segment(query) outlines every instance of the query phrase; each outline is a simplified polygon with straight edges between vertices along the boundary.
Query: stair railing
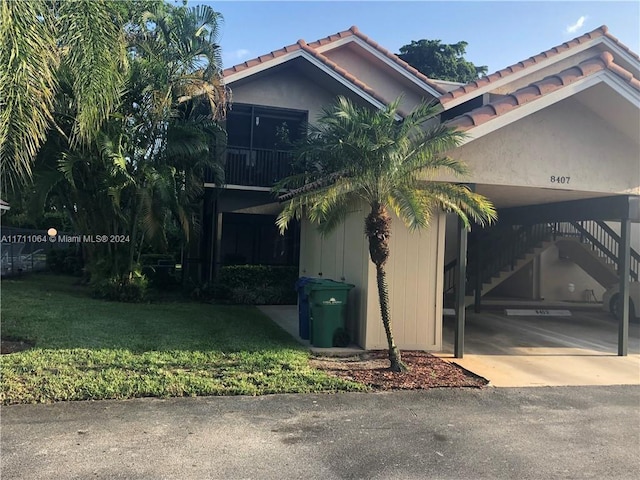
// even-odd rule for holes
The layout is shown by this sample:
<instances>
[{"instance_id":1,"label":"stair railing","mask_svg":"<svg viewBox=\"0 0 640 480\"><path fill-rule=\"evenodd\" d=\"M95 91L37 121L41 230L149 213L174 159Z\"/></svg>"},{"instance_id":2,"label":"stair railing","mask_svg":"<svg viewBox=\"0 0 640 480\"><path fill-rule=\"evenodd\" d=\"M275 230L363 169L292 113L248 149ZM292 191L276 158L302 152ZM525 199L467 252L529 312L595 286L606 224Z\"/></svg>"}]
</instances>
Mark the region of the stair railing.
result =
<instances>
[{"instance_id":1,"label":"stair railing","mask_svg":"<svg viewBox=\"0 0 640 480\"><path fill-rule=\"evenodd\" d=\"M620 270L619 261L619 254L621 239L619 235L610 227L605 222L599 221L577 221L575 222L564 222L561 224L556 224L560 232L566 236L570 236L572 232L577 232L581 242L587 244L602 257L605 262L611 265L618 271ZM638 281L640 274L640 254L632 248L630 251L630 276L632 280Z\"/></svg>"},{"instance_id":2,"label":"stair railing","mask_svg":"<svg viewBox=\"0 0 640 480\"><path fill-rule=\"evenodd\" d=\"M555 240L561 237L569 237L578 238L581 243L587 244L609 264L619 271L619 250L621 238L612 228L602 221L577 221L523 226L516 228L495 228L484 230L483 234L474 239L470 236L466 285L465 290L467 295L472 295L479 281L475 276L479 266L481 273L481 284L489 282L491 278L507 268L514 269L518 259L546 240ZM458 261L455 259L445 265L444 280L444 294L452 293L455 286L455 268ZM632 248L630 253L630 279L638 281L640 275L640 254Z\"/></svg>"},{"instance_id":3,"label":"stair railing","mask_svg":"<svg viewBox=\"0 0 640 480\"><path fill-rule=\"evenodd\" d=\"M467 274L465 292L469 296L475 291L476 285L490 282L492 277L507 269L514 270L518 260L522 258L534 248L550 237L551 229L550 224L537 224L511 227L507 228L495 228L484 230L474 238L470 236L469 247L467 255ZM455 268L458 259L454 259L445 266L444 279L444 290L445 294L453 292L455 285ZM480 278L476 277L480 271Z\"/></svg>"}]
</instances>

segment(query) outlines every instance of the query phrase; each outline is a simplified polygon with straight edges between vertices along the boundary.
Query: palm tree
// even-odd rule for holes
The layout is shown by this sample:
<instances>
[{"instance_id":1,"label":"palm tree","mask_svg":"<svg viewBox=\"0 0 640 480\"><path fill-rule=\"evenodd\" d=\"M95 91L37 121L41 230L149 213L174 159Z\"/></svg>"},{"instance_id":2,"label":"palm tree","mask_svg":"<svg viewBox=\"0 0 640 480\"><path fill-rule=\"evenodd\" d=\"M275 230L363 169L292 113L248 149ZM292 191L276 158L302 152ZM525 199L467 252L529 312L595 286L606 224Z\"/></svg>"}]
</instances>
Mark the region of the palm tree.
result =
<instances>
[{"instance_id":1,"label":"palm tree","mask_svg":"<svg viewBox=\"0 0 640 480\"><path fill-rule=\"evenodd\" d=\"M189 8L161 4L143 13L140 21L131 23L127 30L130 66L125 84L126 90L90 142L82 144L72 142L71 137L78 109L69 75L60 75L60 86L55 98L53 115L58 128L50 134L36 162L34 203L40 208L48 201L55 198L58 208L68 211L78 231L111 234L126 234L131 239L127 245L88 245L89 262L99 259L105 264L94 270L98 277L132 275L143 244L150 243L161 249L167 247L166 230L169 223L175 224L187 242L197 222L199 203L203 190L205 170L212 171L217 183L223 183L223 171L218 159L226 137L217 121L224 111L226 91L222 81L220 56L217 42L219 15L208 6Z\"/></svg>"},{"instance_id":2,"label":"palm tree","mask_svg":"<svg viewBox=\"0 0 640 480\"><path fill-rule=\"evenodd\" d=\"M433 213L438 209L455 212L469 229L470 218L481 224L493 221L496 217L495 209L487 199L470 191L467 186L430 180L440 169L462 176L468 174L465 165L444 155L460 144L464 134L437 123L438 108L427 104L420 105L402 120L398 121L400 99L395 100L384 110L374 110L358 106L340 96L336 104L324 110L298 151L307 171L285 179L276 188L294 188L280 199L287 202L276 221L282 233L293 218L299 218L304 214L317 225L322 235L330 232L343 222L349 212L364 202L371 210L365 220L365 234L368 238L370 258L375 265L380 309L388 344L391 370L397 372L406 370L393 337L385 265L390 255L389 242L392 230L390 212L394 212L410 230L427 227Z\"/></svg>"},{"instance_id":3,"label":"palm tree","mask_svg":"<svg viewBox=\"0 0 640 480\"><path fill-rule=\"evenodd\" d=\"M51 1L44 0L0 1L0 166L2 170L1 189L14 188L31 179L33 161L51 129L58 129L54 120L55 97L59 91L61 72L70 77L77 111L69 139L72 144L88 143L96 134L99 128L121 96L126 73L127 60L121 15L122 5L106 0Z\"/></svg>"},{"instance_id":4,"label":"palm tree","mask_svg":"<svg viewBox=\"0 0 640 480\"><path fill-rule=\"evenodd\" d=\"M131 236L136 240L139 235L159 238L161 246L164 242L164 227L167 216L173 216L187 240L197 218L193 205L202 192L204 170L208 168L217 173L218 181L222 184L222 171L214 153L220 153L224 137L222 129L214 122L225 114L227 91L223 83L220 48L217 42L222 16L209 6L203 5L188 8L162 4L144 13L138 29L131 31L129 37L132 74L124 104L135 107L128 111L126 123L134 126L129 161L131 174L136 180L139 195L132 198ZM135 249L132 245L128 268L133 269Z\"/></svg>"}]
</instances>

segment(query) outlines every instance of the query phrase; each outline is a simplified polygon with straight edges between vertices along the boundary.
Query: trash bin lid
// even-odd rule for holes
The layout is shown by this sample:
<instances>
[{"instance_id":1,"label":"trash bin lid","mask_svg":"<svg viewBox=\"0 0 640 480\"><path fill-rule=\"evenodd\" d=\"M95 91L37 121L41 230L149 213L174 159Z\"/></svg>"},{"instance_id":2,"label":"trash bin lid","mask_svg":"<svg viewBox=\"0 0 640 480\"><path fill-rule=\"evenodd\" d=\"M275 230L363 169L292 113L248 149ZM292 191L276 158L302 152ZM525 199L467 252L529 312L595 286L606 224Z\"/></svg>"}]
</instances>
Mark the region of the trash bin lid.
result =
<instances>
[{"instance_id":1,"label":"trash bin lid","mask_svg":"<svg viewBox=\"0 0 640 480\"><path fill-rule=\"evenodd\" d=\"M314 277L299 277L295 284L295 288L298 289L302 287L319 279Z\"/></svg>"},{"instance_id":2,"label":"trash bin lid","mask_svg":"<svg viewBox=\"0 0 640 480\"><path fill-rule=\"evenodd\" d=\"M349 290L355 287L355 285L336 281L328 279L312 279L315 281L307 283L304 289L308 291L315 290Z\"/></svg>"}]
</instances>

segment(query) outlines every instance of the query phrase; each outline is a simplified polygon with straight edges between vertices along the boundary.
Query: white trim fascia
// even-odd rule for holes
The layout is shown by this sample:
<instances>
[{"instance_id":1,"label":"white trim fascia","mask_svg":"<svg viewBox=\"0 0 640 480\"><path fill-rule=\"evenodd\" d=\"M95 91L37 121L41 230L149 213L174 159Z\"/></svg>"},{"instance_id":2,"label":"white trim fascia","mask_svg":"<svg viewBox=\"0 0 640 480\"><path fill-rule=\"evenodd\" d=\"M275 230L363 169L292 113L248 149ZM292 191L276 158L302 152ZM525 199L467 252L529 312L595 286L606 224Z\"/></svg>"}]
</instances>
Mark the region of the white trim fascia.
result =
<instances>
[{"instance_id":1,"label":"white trim fascia","mask_svg":"<svg viewBox=\"0 0 640 480\"><path fill-rule=\"evenodd\" d=\"M299 49L292 52L287 53L279 57L258 64L252 67L249 67L239 72L232 73L224 78L225 86L243 79L291 60L301 55L304 50Z\"/></svg>"},{"instance_id":2,"label":"white trim fascia","mask_svg":"<svg viewBox=\"0 0 640 480\"><path fill-rule=\"evenodd\" d=\"M619 54L627 53L606 37L601 36L581 44L566 51L548 58L528 67L491 82L481 87L459 97L443 103L444 111L448 110L482 94L490 92L507 84L518 80L533 73L595 46L601 43L604 43Z\"/></svg>"},{"instance_id":3,"label":"white trim fascia","mask_svg":"<svg viewBox=\"0 0 640 480\"><path fill-rule=\"evenodd\" d=\"M612 50L626 62L634 66L636 72L634 72L634 76L640 75L640 61L631 55L612 40L607 37L602 37L604 45L606 46L611 50Z\"/></svg>"},{"instance_id":4,"label":"white trim fascia","mask_svg":"<svg viewBox=\"0 0 640 480\"><path fill-rule=\"evenodd\" d=\"M225 78L225 84L227 85L260 72L276 66L296 58L301 57L305 59L372 105L382 110L387 109L386 105L359 88L341 75L305 51L301 49L295 51L246 69L231 75ZM395 115L396 120L402 120L401 115Z\"/></svg>"},{"instance_id":5,"label":"white trim fascia","mask_svg":"<svg viewBox=\"0 0 640 480\"><path fill-rule=\"evenodd\" d=\"M555 91L504 114L479 126L468 129L466 138L462 141L461 145L471 142L543 109L553 104L565 99L591 87L603 82L610 86L628 100L637 106L640 99L640 95L635 95L630 92L631 87L615 79L616 75L613 73L605 70L579 81Z\"/></svg>"},{"instance_id":6,"label":"white trim fascia","mask_svg":"<svg viewBox=\"0 0 640 480\"><path fill-rule=\"evenodd\" d=\"M444 95L408 71L367 43L355 35L352 35L327 44L317 48L315 50L321 53L332 50L340 46L350 43L355 43L367 51L397 72L436 99L442 95Z\"/></svg>"},{"instance_id":7,"label":"white trim fascia","mask_svg":"<svg viewBox=\"0 0 640 480\"><path fill-rule=\"evenodd\" d=\"M339 40L332 41L324 45L319 46L313 49L317 51L317 52L322 53L332 50L348 43L352 42L355 37L355 34L352 35L338 39Z\"/></svg>"}]
</instances>

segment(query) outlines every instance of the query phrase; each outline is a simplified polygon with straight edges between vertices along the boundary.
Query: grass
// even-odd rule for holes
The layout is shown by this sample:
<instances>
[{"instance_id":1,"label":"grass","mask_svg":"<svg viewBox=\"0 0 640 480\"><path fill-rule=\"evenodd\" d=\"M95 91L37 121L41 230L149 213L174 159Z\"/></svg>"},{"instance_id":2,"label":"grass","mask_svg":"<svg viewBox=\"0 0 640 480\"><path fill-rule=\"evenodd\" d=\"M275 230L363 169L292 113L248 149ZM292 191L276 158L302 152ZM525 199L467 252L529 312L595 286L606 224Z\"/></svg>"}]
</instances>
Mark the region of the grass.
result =
<instances>
[{"instance_id":1,"label":"grass","mask_svg":"<svg viewBox=\"0 0 640 480\"><path fill-rule=\"evenodd\" d=\"M34 344L33 349L0 357L2 380L0 400L3 404L28 403L45 403L64 400L115 399L154 396L158 397L179 396L328 392L366 389L363 385L332 377L309 366L309 354L288 335L253 307L221 306L196 303L126 304L90 299L83 288L73 285L74 278L46 275L33 275L20 279L2 281L2 338L27 340Z\"/></svg>"}]
</instances>

